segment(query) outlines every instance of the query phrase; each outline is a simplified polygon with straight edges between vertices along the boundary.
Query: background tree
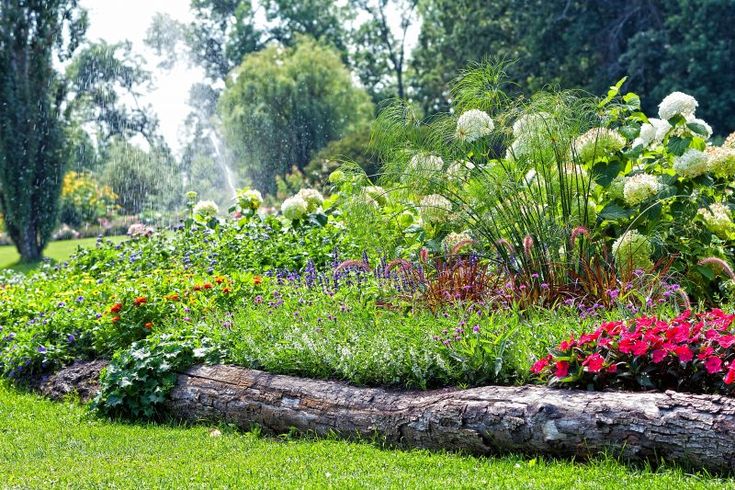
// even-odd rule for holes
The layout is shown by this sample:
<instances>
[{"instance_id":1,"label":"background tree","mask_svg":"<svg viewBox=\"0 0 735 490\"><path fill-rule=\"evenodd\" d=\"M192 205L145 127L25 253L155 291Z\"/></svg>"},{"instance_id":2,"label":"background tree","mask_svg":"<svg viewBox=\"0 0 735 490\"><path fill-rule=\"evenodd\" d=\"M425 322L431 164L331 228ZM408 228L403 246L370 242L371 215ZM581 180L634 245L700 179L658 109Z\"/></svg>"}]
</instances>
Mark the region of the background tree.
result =
<instances>
[{"instance_id":1,"label":"background tree","mask_svg":"<svg viewBox=\"0 0 735 490\"><path fill-rule=\"evenodd\" d=\"M6 229L24 261L38 261L56 223L64 164L67 158L63 124L60 111L64 96L63 85L53 65L54 50L63 59L68 58L76 48L86 29L86 13L80 9L76 0L52 0L38 1L4 0L0 5L0 211L4 216Z\"/></svg>"},{"instance_id":2,"label":"background tree","mask_svg":"<svg viewBox=\"0 0 735 490\"><path fill-rule=\"evenodd\" d=\"M338 52L332 48L325 47L308 38L302 38L294 47L286 48L275 45L247 57L233 75L220 99L219 106L226 138L234 152L240 165L259 188L271 194L275 189L275 176L285 174L293 164L301 169L308 163L313 154L329 142L365 125L372 116L373 108L367 93L354 85L350 74L341 61Z\"/></svg>"}]
</instances>

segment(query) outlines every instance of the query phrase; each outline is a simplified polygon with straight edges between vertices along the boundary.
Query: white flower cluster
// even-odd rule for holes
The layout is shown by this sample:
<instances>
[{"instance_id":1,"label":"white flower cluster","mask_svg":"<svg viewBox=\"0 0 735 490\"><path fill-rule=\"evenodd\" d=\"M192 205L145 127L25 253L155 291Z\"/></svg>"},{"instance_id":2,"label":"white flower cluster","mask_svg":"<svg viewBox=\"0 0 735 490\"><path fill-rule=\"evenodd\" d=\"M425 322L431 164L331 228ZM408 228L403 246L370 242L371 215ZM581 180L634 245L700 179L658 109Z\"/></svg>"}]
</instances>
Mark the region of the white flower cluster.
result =
<instances>
[{"instance_id":1,"label":"white flower cluster","mask_svg":"<svg viewBox=\"0 0 735 490\"><path fill-rule=\"evenodd\" d=\"M656 176L644 173L640 173L632 176L625 179L623 187L623 197L626 203L631 206L637 205L656 195L661 189L661 184Z\"/></svg>"},{"instance_id":2,"label":"white flower cluster","mask_svg":"<svg viewBox=\"0 0 735 490\"><path fill-rule=\"evenodd\" d=\"M213 217L217 215L219 211L218 205L215 202L208 200L197 202L193 209L193 215L200 217Z\"/></svg>"},{"instance_id":3,"label":"white flower cluster","mask_svg":"<svg viewBox=\"0 0 735 490\"><path fill-rule=\"evenodd\" d=\"M574 153L580 161L585 162L593 161L597 157L603 156L608 153L612 153L623 148L625 144L625 138L616 131L606 128L599 127L593 128L576 138L573 144L573 149Z\"/></svg>"},{"instance_id":4,"label":"white flower cluster","mask_svg":"<svg viewBox=\"0 0 735 490\"><path fill-rule=\"evenodd\" d=\"M458 118L455 136L458 140L471 143L490 134L494 128L494 123L490 116L485 112L477 109L473 109L465 112Z\"/></svg>"},{"instance_id":5,"label":"white flower cluster","mask_svg":"<svg viewBox=\"0 0 735 490\"><path fill-rule=\"evenodd\" d=\"M651 255L653 251L652 246L648 238L635 230L629 230L624 233L613 243L612 252L619 270L646 270L652 267Z\"/></svg>"},{"instance_id":6,"label":"white flower cluster","mask_svg":"<svg viewBox=\"0 0 735 490\"><path fill-rule=\"evenodd\" d=\"M632 146L635 147L639 145L646 147L652 144L660 144L664 139L667 134L672 127L667 121L655 118L650 118L648 123L644 123L641 127L639 136L633 141Z\"/></svg>"},{"instance_id":7,"label":"white flower cluster","mask_svg":"<svg viewBox=\"0 0 735 490\"><path fill-rule=\"evenodd\" d=\"M464 231L459 233L454 232L450 233L446 236L442 242L442 246L446 251L458 253L461 250L454 250L458 245L462 244L461 249L471 246L473 240L471 236L467 231Z\"/></svg>"},{"instance_id":8,"label":"white flower cluster","mask_svg":"<svg viewBox=\"0 0 735 490\"><path fill-rule=\"evenodd\" d=\"M529 153L533 150L533 142L543 138L549 131L548 125L551 124L551 115L545 112L521 115L514 123L512 128L513 132L514 140L510 147L506 153L506 158L510 159L517 158L521 158Z\"/></svg>"},{"instance_id":9,"label":"white flower cluster","mask_svg":"<svg viewBox=\"0 0 735 490\"><path fill-rule=\"evenodd\" d=\"M706 154L702 151L694 149L688 149L684 154L675 158L673 166L674 169L677 174L684 178L694 178L708 171L708 159Z\"/></svg>"},{"instance_id":10,"label":"white flower cluster","mask_svg":"<svg viewBox=\"0 0 735 490\"><path fill-rule=\"evenodd\" d=\"M698 107L698 101L693 97L681 92L673 92L665 97L659 105L659 117L665 121L669 120L677 115L681 115L686 119L693 117L697 107Z\"/></svg>"},{"instance_id":11,"label":"white flower cluster","mask_svg":"<svg viewBox=\"0 0 735 490\"><path fill-rule=\"evenodd\" d=\"M283 201L281 207L281 211L284 217L292 221L303 218L308 212L309 205L304 198L297 194Z\"/></svg>"},{"instance_id":12,"label":"white flower cluster","mask_svg":"<svg viewBox=\"0 0 735 490\"><path fill-rule=\"evenodd\" d=\"M141 223L136 223L131 225L130 225L127 231L127 235L134 238L145 236L148 237L152 236L155 232L154 228Z\"/></svg>"},{"instance_id":13,"label":"white flower cluster","mask_svg":"<svg viewBox=\"0 0 735 490\"><path fill-rule=\"evenodd\" d=\"M362 190L366 197L373 200L376 204L381 205L385 205L387 202L387 193L382 187L378 186L365 186Z\"/></svg>"},{"instance_id":14,"label":"white flower cluster","mask_svg":"<svg viewBox=\"0 0 735 490\"><path fill-rule=\"evenodd\" d=\"M239 191L236 198L239 206L243 209L249 209L254 211L258 209L262 204L263 200L262 194L256 189L246 189L248 188Z\"/></svg>"},{"instance_id":15,"label":"white flower cluster","mask_svg":"<svg viewBox=\"0 0 735 490\"><path fill-rule=\"evenodd\" d=\"M452 210L452 205L450 201L441 195L434 194L423 197L420 203L420 215L423 221L430 223L440 222L446 219Z\"/></svg>"},{"instance_id":16,"label":"white flower cluster","mask_svg":"<svg viewBox=\"0 0 735 490\"><path fill-rule=\"evenodd\" d=\"M449 178L455 180L460 179L464 179L469 172L475 168L475 166L472 162L468 161L456 161L451 164L447 170L447 174Z\"/></svg>"},{"instance_id":17,"label":"white flower cluster","mask_svg":"<svg viewBox=\"0 0 735 490\"><path fill-rule=\"evenodd\" d=\"M735 149L735 132L733 132L726 138L722 146L728 148Z\"/></svg>"},{"instance_id":18,"label":"white flower cluster","mask_svg":"<svg viewBox=\"0 0 735 490\"><path fill-rule=\"evenodd\" d=\"M438 156L429 154L417 154L412 157L408 165L409 177L417 175L426 176L431 176L439 173L443 171L444 162L442 158Z\"/></svg>"},{"instance_id":19,"label":"white flower cluster","mask_svg":"<svg viewBox=\"0 0 735 490\"><path fill-rule=\"evenodd\" d=\"M716 176L722 178L727 178L735 176L735 148L730 148L724 146L720 147L711 147L708 150L709 164L709 171L713 173Z\"/></svg>"},{"instance_id":20,"label":"white flower cluster","mask_svg":"<svg viewBox=\"0 0 735 490\"><path fill-rule=\"evenodd\" d=\"M702 217L708 229L717 236L724 239L733 231L733 224L730 210L726 205L719 203L715 203L706 208L702 208L698 210L698 214Z\"/></svg>"},{"instance_id":21,"label":"white flower cluster","mask_svg":"<svg viewBox=\"0 0 735 490\"><path fill-rule=\"evenodd\" d=\"M317 210L321 206L324 201L323 195L317 190L309 188L302 189L295 195L303 199L307 204L307 212L311 213Z\"/></svg>"}]
</instances>

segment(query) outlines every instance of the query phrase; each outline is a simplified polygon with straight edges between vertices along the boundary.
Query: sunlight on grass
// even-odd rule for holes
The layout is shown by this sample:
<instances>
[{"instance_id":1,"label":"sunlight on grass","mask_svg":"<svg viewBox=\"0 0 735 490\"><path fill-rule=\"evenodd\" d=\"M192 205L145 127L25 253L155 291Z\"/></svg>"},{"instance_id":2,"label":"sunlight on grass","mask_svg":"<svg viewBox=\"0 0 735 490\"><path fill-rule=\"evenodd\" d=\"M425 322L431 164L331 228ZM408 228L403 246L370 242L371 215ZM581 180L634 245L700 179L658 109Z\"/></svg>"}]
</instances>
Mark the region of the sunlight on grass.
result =
<instances>
[{"instance_id":1,"label":"sunlight on grass","mask_svg":"<svg viewBox=\"0 0 735 490\"><path fill-rule=\"evenodd\" d=\"M95 238L83 238L85 239L56 241L50 243L44 252L44 256L54 261L63 261L68 259L79 247L84 248L94 247L97 239ZM15 247L11 245L6 246L0 246L0 269L11 269L17 272L25 273L34 270L38 264L19 263L20 258ZM106 238L115 242L120 242L126 239L126 235Z\"/></svg>"}]
</instances>

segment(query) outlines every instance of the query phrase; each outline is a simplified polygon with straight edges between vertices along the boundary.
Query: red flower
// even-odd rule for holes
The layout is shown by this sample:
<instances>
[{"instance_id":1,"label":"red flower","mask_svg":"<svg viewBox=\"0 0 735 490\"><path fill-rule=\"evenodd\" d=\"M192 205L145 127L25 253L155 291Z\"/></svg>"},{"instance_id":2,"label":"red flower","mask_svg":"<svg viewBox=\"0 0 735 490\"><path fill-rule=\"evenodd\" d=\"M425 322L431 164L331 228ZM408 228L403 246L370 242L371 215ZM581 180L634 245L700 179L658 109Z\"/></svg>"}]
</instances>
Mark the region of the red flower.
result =
<instances>
[{"instance_id":1,"label":"red flower","mask_svg":"<svg viewBox=\"0 0 735 490\"><path fill-rule=\"evenodd\" d=\"M535 362L531 368L531 372L535 374L539 374L545 368L549 365L549 359L547 358L542 358Z\"/></svg>"},{"instance_id":2,"label":"red flower","mask_svg":"<svg viewBox=\"0 0 735 490\"><path fill-rule=\"evenodd\" d=\"M722 371L722 359L716 356L713 356L706 359L704 363L705 370L710 374L714 374Z\"/></svg>"},{"instance_id":3,"label":"red flower","mask_svg":"<svg viewBox=\"0 0 735 490\"><path fill-rule=\"evenodd\" d=\"M557 361L555 365L556 370L555 371L555 376L559 378L563 378L568 376L570 366L568 361Z\"/></svg>"},{"instance_id":4,"label":"red flower","mask_svg":"<svg viewBox=\"0 0 735 490\"><path fill-rule=\"evenodd\" d=\"M595 353L590 355L583 361L582 365L586 367L588 371L594 373L599 372L602 368L604 364L604 359L599 353Z\"/></svg>"},{"instance_id":5,"label":"red flower","mask_svg":"<svg viewBox=\"0 0 735 490\"><path fill-rule=\"evenodd\" d=\"M572 335L569 340L562 341L557 348L561 351L567 351L575 346L575 340L573 335Z\"/></svg>"},{"instance_id":6,"label":"red flower","mask_svg":"<svg viewBox=\"0 0 735 490\"><path fill-rule=\"evenodd\" d=\"M222 284L225 280L225 278L221 276L219 276L215 278L215 283L220 284Z\"/></svg>"},{"instance_id":7,"label":"red flower","mask_svg":"<svg viewBox=\"0 0 735 490\"><path fill-rule=\"evenodd\" d=\"M222 293L225 294L229 294L231 291L232 290L228 287L224 287L222 290Z\"/></svg>"},{"instance_id":8,"label":"red flower","mask_svg":"<svg viewBox=\"0 0 735 490\"><path fill-rule=\"evenodd\" d=\"M655 363L659 363L664 360L667 356L667 354L666 350L662 349L657 349L652 352L652 361Z\"/></svg>"},{"instance_id":9,"label":"red flower","mask_svg":"<svg viewBox=\"0 0 735 490\"><path fill-rule=\"evenodd\" d=\"M253 284L256 285L256 286L261 284L263 280L263 279L261 276L257 275L253 277Z\"/></svg>"},{"instance_id":10,"label":"red flower","mask_svg":"<svg viewBox=\"0 0 735 490\"><path fill-rule=\"evenodd\" d=\"M115 323L120 321L121 319L121 317L120 316L116 316L112 318L112 322Z\"/></svg>"},{"instance_id":11,"label":"red flower","mask_svg":"<svg viewBox=\"0 0 735 490\"><path fill-rule=\"evenodd\" d=\"M203 288L209 290L207 289L212 289L213 285L211 283L207 282L202 285Z\"/></svg>"},{"instance_id":12,"label":"red flower","mask_svg":"<svg viewBox=\"0 0 735 490\"><path fill-rule=\"evenodd\" d=\"M735 344L735 335L722 335L717 341L720 346L725 349L729 348Z\"/></svg>"},{"instance_id":13,"label":"red flower","mask_svg":"<svg viewBox=\"0 0 735 490\"><path fill-rule=\"evenodd\" d=\"M134 301L135 306L139 307L140 306L146 303L147 303L147 298L143 296L138 296L140 297L136 297Z\"/></svg>"},{"instance_id":14,"label":"red flower","mask_svg":"<svg viewBox=\"0 0 735 490\"><path fill-rule=\"evenodd\" d=\"M177 293L173 293L166 296L166 300L167 299L171 301L179 301L180 298L178 294Z\"/></svg>"},{"instance_id":15,"label":"red flower","mask_svg":"<svg viewBox=\"0 0 735 490\"><path fill-rule=\"evenodd\" d=\"M730 366L726 375L724 379L725 384L731 384L735 382L735 362L731 362Z\"/></svg>"},{"instance_id":16,"label":"red flower","mask_svg":"<svg viewBox=\"0 0 735 490\"><path fill-rule=\"evenodd\" d=\"M202 286L197 284L198 285L194 285L193 288L194 291L200 291L202 288Z\"/></svg>"},{"instance_id":17,"label":"red flower","mask_svg":"<svg viewBox=\"0 0 735 490\"><path fill-rule=\"evenodd\" d=\"M121 310L123 306L122 303L116 303L110 308L110 312L113 313L117 313Z\"/></svg>"},{"instance_id":18,"label":"red flower","mask_svg":"<svg viewBox=\"0 0 735 490\"><path fill-rule=\"evenodd\" d=\"M641 340L642 341L638 341L633 345L632 352L635 356L640 356L645 355L648 350L649 346L650 345L646 342Z\"/></svg>"},{"instance_id":19,"label":"red flower","mask_svg":"<svg viewBox=\"0 0 735 490\"><path fill-rule=\"evenodd\" d=\"M630 336L626 336L619 341L618 350L622 353L627 354L631 353L635 344L634 337Z\"/></svg>"},{"instance_id":20,"label":"red flower","mask_svg":"<svg viewBox=\"0 0 735 490\"><path fill-rule=\"evenodd\" d=\"M613 374L617 373L618 365L614 363L607 368L607 373Z\"/></svg>"},{"instance_id":21,"label":"red flower","mask_svg":"<svg viewBox=\"0 0 735 490\"><path fill-rule=\"evenodd\" d=\"M674 351L679 358L681 362L687 363L692 360L694 355L691 349L685 345L675 347Z\"/></svg>"},{"instance_id":22,"label":"red flower","mask_svg":"<svg viewBox=\"0 0 735 490\"><path fill-rule=\"evenodd\" d=\"M153 325L153 323L152 322L149 322L145 323L144 327L147 329L152 329Z\"/></svg>"},{"instance_id":23,"label":"red flower","mask_svg":"<svg viewBox=\"0 0 735 490\"><path fill-rule=\"evenodd\" d=\"M702 348L700 353L697 355L697 359L704 360L714 354L714 350L712 347L708 346L703 348Z\"/></svg>"}]
</instances>

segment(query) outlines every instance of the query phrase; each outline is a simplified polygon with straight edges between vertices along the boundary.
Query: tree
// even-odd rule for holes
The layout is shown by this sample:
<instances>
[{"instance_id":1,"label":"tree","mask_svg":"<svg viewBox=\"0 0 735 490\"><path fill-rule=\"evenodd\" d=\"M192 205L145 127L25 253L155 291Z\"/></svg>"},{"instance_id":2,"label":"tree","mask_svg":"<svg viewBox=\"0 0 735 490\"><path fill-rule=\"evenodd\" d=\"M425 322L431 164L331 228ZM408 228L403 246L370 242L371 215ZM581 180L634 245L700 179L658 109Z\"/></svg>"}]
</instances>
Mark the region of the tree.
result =
<instances>
[{"instance_id":1,"label":"tree","mask_svg":"<svg viewBox=\"0 0 735 490\"><path fill-rule=\"evenodd\" d=\"M293 164L302 170L314 154L329 142L365 125L372 114L373 108L367 93L354 85L349 72L341 61L337 51L321 45L309 38L301 38L295 46L288 48L275 45L247 57L229 80L220 100L219 109L226 139L246 173L262 190L272 193L275 189L275 176L285 174Z\"/></svg>"},{"instance_id":2,"label":"tree","mask_svg":"<svg viewBox=\"0 0 735 490\"><path fill-rule=\"evenodd\" d=\"M0 4L0 211L4 216L7 230L24 262L39 260L56 224L64 164L67 159L63 124L60 112L64 97L64 87L53 65L54 50L63 59L68 59L76 48L86 29L86 12L78 6L77 0L3 0Z\"/></svg>"}]
</instances>

